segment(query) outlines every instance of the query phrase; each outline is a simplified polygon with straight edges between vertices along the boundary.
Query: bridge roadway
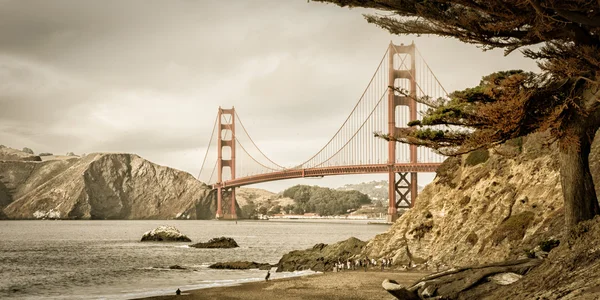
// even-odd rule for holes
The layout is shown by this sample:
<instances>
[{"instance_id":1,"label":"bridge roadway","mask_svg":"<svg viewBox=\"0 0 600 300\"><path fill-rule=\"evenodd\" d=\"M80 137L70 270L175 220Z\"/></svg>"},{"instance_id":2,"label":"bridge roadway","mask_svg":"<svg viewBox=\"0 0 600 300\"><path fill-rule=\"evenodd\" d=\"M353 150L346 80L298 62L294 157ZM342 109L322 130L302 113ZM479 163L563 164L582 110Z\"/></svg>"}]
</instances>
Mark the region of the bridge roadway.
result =
<instances>
[{"instance_id":1,"label":"bridge roadway","mask_svg":"<svg viewBox=\"0 0 600 300\"><path fill-rule=\"evenodd\" d=\"M339 166L331 167L312 168L302 169L290 169L269 173L253 175L234 179L222 182L221 188L238 187L253 184L265 182L289 179L311 177L318 177L338 175L364 174L383 173L389 173L390 169L388 164L370 164L366 165ZM425 172L434 172L442 163L397 163L392 166L395 173ZM216 188L220 185L216 184L212 188Z\"/></svg>"}]
</instances>

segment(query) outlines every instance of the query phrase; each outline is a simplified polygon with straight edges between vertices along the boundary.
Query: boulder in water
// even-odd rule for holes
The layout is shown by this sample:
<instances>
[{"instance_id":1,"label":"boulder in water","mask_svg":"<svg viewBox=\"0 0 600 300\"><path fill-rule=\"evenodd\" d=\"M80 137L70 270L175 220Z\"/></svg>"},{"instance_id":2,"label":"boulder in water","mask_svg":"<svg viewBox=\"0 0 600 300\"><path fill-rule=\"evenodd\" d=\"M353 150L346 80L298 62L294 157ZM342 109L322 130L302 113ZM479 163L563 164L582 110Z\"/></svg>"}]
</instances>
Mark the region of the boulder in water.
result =
<instances>
[{"instance_id":1,"label":"boulder in water","mask_svg":"<svg viewBox=\"0 0 600 300\"><path fill-rule=\"evenodd\" d=\"M199 248L232 248L239 247L239 246L234 239L226 237L220 237L216 238L213 238L207 242L205 243L202 242L191 245L190 246L190 247Z\"/></svg>"},{"instance_id":2,"label":"boulder in water","mask_svg":"<svg viewBox=\"0 0 600 300\"><path fill-rule=\"evenodd\" d=\"M170 268L168 269L175 270L185 270L185 268L179 265L172 265L168 267Z\"/></svg>"},{"instance_id":3,"label":"boulder in water","mask_svg":"<svg viewBox=\"0 0 600 300\"><path fill-rule=\"evenodd\" d=\"M214 269L231 269L235 270L240 269L251 269L270 270L272 266L270 264L266 263L261 263L246 261L234 261L232 262L220 262L210 265L209 268Z\"/></svg>"},{"instance_id":4,"label":"boulder in water","mask_svg":"<svg viewBox=\"0 0 600 300\"><path fill-rule=\"evenodd\" d=\"M179 242L191 242L191 239L181 233L179 230L172 226L160 226L155 229L147 232L146 232L141 239L142 242L147 241L158 241Z\"/></svg>"}]
</instances>

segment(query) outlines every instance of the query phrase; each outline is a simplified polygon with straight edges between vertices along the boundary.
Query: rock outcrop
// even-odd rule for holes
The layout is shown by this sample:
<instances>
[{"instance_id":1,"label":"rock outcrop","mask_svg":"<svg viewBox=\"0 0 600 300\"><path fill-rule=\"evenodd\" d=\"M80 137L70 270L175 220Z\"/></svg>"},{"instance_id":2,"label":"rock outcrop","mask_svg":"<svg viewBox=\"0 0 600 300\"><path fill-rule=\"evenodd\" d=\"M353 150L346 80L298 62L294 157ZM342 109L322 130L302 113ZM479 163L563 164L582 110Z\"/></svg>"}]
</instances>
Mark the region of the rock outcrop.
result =
<instances>
[{"instance_id":1,"label":"rock outcrop","mask_svg":"<svg viewBox=\"0 0 600 300\"><path fill-rule=\"evenodd\" d=\"M245 261L235 261L233 262L220 262L210 265L209 268L214 269L230 269L234 270L243 269L251 269L270 270L272 266L270 264L266 263L261 263Z\"/></svg>"},{"instance_id":2,"label":"rock outcrop","mask_svg":"<svg viewBox=\"0 0 600 300\"><path fill-rule=\"evenodd\" d=\"M202 242L190 245L190 247L199 248L234 248L239 247L239 246L235 240L231 238L225 237L219 237L217 238L213 238L208 241L209 242L204 243Z\"/></svg>"},{"instance_id":3,"label":"rock outcrop","mask_svg":"<svg viewBox=\"0 0 600 300\"><path fill-rule=\"evenodd\" d=\"M3 146L4 147L0 147L0 161L41 161L41 160L40 156L36 155L31 151L26 152L19 150ZM29 148L25 148L23 149L27 149Z\"/></svg>"},{"instance_id":4,"label":"rock outcrop","mask_svg":"<svg viewBox=\"0 0 600 300\"><path fill-rule=\"evenodd\" d=\"M375 258L393 256L395 264L411 265L432 270L458 266L489 263L522 257L525 250L531 250L542 241L557 238L563 231L563 201L555 146L541 146L545 136L539 134L513 141L509 144L489 151L481 151L460 157L447 159L439 169L435 180L427 186L418 197L414 207L399 218L388 231L373 238L365 248L363 254ZM593 175L600 174L599 157L600 151L597 137L589 159ZM600 186L599 178L595 178L597 191Z\"/></svg>"},{"instance_id":5,"label":"rock outcrop","mask_svg":"<svg viewBox=\"0 0 600 300\"><path fill-rule=\"evenodd\" d=\"M209 186L197 180L190 174L174 169L154 164L134 154L103 154L97 153L82 157L38 162L13 160L0 160L0 209L5 217L11 219L41 219L45 218L62 219L213 219L216 209L216 195Z\"/></svg>"},{"instance_id":6,"label":"rock outcrop","mask_svg":"<svg viewBox=\"0 0 600 300\"><path fill-rule=\"evenodd\" d=\"M172 226L160 226L143 234L140 242L151 241L177 242L191 242L190 238L183 234L176 228Z\"/></svg>"},{"instance_id":7,"label":"rock outcrop","mask_svg":"<svg viewBox=\"0 0 600 300\"><path fill-rule=\"evenodd\" d=\"M331 271L334 265L340 261L343 262L360 254L367 243L353 237L343 241L329 245L320 243L306 250L295 250L284 255L277 264L277 272L303 270L324 271Z\"/></svg>"}]
</instances>

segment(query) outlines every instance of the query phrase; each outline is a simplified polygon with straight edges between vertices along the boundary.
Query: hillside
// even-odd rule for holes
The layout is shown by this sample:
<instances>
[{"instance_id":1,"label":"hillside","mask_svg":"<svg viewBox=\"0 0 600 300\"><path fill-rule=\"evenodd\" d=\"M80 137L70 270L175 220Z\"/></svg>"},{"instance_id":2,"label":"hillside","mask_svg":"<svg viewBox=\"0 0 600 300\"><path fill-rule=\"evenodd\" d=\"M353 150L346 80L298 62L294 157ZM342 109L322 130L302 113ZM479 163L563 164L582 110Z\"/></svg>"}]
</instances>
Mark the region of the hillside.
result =
<instances>
[{"instance_id":1,"label":"hillside","mask_svg":"<svg viewBox=\"0 0 600 300\"><path fill-rule=\"evenodd\" d=\"M281 194L275 193L263 189L243 187L236 189L236 199L240 207L244 206L250 201L259 206L268 205L279 205L283 207L289 205L293 204L293 199L286 197L282 197Z\"/></svg>"},{"instance_id":2,"label":"hillside","mask_svg":"<svg viewBox=\"0 0 600 300\"><path fill-rule=\"evenodd\" d=\"M339 190L345 191L354 190L360 192L369 196L369 198L376 202L378 201L387 204L388 200L388 180L382 180L376 181L364 182L356 184L348 184L336 189ZM422 186L418 186L419 194L423 188Z\"/></svg>"},{"instance_id":3,"label":"hillside","mask_svg":"<svg viewBox=\"0 0 600 300\"><path fill-rule=\"evenodd\" d=\"M13 153L15 149L3 148L0 152L0 176L0 217L12 219L39 219L44 218L61 219L212 219L216 210L215 197L208 186L198 181L188 173L155 164L133 154L91 154L78 158L39 161L5 160L8 156L3 153Z\"/></svg>"},{"instance_id":4,"label":"hillside","mask_svg":"<svg viewBox=\"0 0 600 300\"><path fill-rule=\"evenodd\" d=\"M434 181L423 190L414 208L401 216L387 232L377 236L369 242L364 253L370 257L393 256L398 263L442 268L477 263L495 262L524 255L522 251L534 248L539 242L553 237L561 238L563 218L562 211L563 202L555 147L542 147L542 135L534 135L490 151L481 151L460 157L448 159L440 168ZM592 174L599 174L599 145L597 137L590 157ZM599 178L595 177L597 190L600 186Z\"/></svg>"},{"instance_id":5,"label":"hillside","mask_svg":"<svg viewBox=\"0 0 600 300\"><path fill-rule=\"evenodd\" d=\"M5 160L28 161L40 161L42 160L40 156L34 154L23 152L23 151L7 147L3 145L0 145L0 160Z\"/></svg>"}]
</instances>

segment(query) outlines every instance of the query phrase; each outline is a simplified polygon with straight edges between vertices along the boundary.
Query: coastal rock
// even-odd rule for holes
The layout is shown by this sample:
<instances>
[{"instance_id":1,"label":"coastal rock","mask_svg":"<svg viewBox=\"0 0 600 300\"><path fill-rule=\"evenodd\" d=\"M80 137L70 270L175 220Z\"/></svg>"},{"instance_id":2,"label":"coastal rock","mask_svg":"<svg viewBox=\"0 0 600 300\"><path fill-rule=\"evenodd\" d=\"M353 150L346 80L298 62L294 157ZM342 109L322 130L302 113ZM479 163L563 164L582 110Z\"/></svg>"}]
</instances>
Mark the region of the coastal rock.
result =
<instances>
[{"instance_id":1,"label":"coastal rock","mask_svg":"<svg viewBox=\"0 0 600 300\"><path fill-rule=\"evenodd\" d=\"M295 250L284 255L277 264L277 272L303 270L324 271L330 271L333 269L333 265L339 261L346 262L346 260L352 258L361 253L367 242L365 242L353 237L352 237L347 240L330 245L324 244L318 244L309 249L303 250Z\"/></svg>"},{"instance_id":2,"label":"coastal rock","mask_svg":"<svg viewBox=\"0 0 600 300\"><path fill-rule=\"evenodd\" d=\"M184 235L176 228L172 226L160 226L155 229L147 232L142 236L141 240L142 242L147 241L156 241L177 242L191 242L191 239Z\"/></svg>"},{"instance_id":3,"label":"coastal rock","mask_svg":"<svg viewBox=\"0 0 600 300\"><path fill-rule=\"evenodd\" d=\"M175 270L185 270L185 268L179 265L172 265L168 267L170 268L168 269Z\"/></svg>"},{"instance_id":4,"label":"coastal rock","mask_svg":"<svg viewBox=\"0 0 600 300\"><path fill-rule=\"evenodd\" d=\"M133 154L105 154L97 153L80 157L71 157L67 159L54 159L40 162L8 160L0 160L0 208L7 219L29 219L48 218L47 213L52 212L52 217L63 219L213 219L216 211L216 194L211 187L197 180L189 173L166 167L157 165ZM2 148L0 154L5 152L6 148Z\"/></svg>"},{"instance_id":5,"label":"coastal rock","mask_svg":"<svg viewBox=\"0 0 600 300\"><path fill-rule=\"evenodd\" d=\"M208 242L204 243L202 242L190 245L189 244L190 247L199 248L232 248L239 247L239 246L235 240L231 238L225 237L220 237L216 238L211 238Z\"/></svg>"},{"instance_id":6,"label":"coastal rock","mask_svg":"<svg viewBox=\"0 0 600 300\"><path fill-rule=\"evenodd\" d=\"M401 216L388 231L373 238L365 248L363 255L374 258L393 256L394 264L433 270L442 270L457 266L492 263L523 257L526 251L530 251L538 245L561 235L563 228L563 200L555 145L541 146L548 139L542 134L535 134L488 151L488 153L471 154L447 159L438 170L436 178L418 196L413 207ZM590 157L590 167L596 183L597 194L600 188L600 143L596 137Z\"/></svg>"},{"instance_id":7,"label":"coastal rock","mask_svg":"<svg viewBox=\"0 0 600 300\"><path fill-rule=\"evenodd\" d=\"M240 269L251 269L270 270L272 266L270 264L266 263L261 263L245 261L235 261L233 262L220 262L210 265L209 268L214 269L231 269L235 270Z\"/></svg>"}]
</instances>

